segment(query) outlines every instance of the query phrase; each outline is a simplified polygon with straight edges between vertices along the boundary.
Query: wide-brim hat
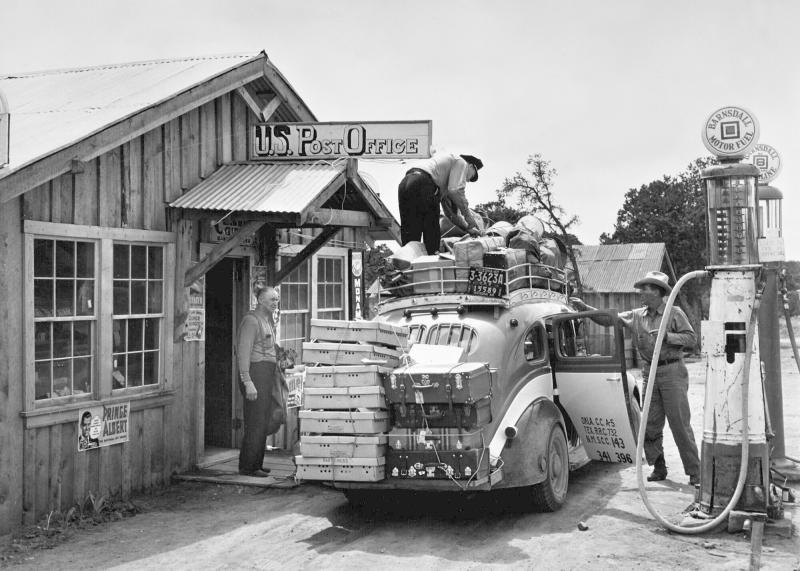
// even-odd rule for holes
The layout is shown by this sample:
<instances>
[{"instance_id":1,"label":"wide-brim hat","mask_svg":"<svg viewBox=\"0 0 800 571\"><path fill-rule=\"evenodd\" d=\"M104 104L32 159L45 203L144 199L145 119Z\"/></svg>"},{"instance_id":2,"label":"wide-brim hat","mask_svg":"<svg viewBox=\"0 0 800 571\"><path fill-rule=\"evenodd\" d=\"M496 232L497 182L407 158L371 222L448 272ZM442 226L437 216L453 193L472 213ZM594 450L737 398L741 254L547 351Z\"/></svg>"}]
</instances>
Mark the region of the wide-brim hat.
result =
<instances>
[{"instance_id":1,"label":"wide-brim hat","mask_svg":"<svg viewBox=\"0 0 800 571\"><path fill-rule=\"evenodd\" d=\"M656 271L651 271L646 274L646 276L635 283L633 287L640 288L646 284L654 285L660 287L667 294L671 293L672 288L669 284L669 277L662 272Z\"/></svg>"},{"instance_id":2,"label":"wide-brim hat","mask_svg":"<svg viewBox=\"0 0 800 571\"><path fill-rule=\"evenodd\" d=\"M469 182L474 182L478 180L478 171L484 166L481 160L475 156L463 154L459 156L469 164L475 166L476 172L474 177L469 180Z\"/></svg>"}]
</instances>

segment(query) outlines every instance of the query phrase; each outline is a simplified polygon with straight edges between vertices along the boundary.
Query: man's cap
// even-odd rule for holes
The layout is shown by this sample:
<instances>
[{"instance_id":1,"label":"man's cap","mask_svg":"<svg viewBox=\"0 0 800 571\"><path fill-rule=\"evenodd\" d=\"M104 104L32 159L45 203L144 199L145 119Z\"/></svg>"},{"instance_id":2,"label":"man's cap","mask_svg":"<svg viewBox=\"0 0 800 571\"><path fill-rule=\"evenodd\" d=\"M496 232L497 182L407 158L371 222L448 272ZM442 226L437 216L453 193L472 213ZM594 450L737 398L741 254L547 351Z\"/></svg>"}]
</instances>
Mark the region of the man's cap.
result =
<instances>
[{"instance_id":1,"label":"man's cap","mask_svg":"<svg viewBox=\"0 0 800 571\"><path fill-rule=\"evenodd\" d=\"M668 294L673 290L669 284L669 277L664 273L657 271L651 271L646 274L646 276L635 283L633 287L640 288L646 284L654 285L662 288L666 295Z\"/></svg>"},{"instance_id":2,"label":"man's cap","mask_svg":"<svg viewBox=\"0 0 800 571\"><path fill-rule=\"evenodd\" d=\"M476 173L474 177L468 181L470 182L474 182L478 180L478 175L477 171L481 169L483 165L482 161L478 158L474 156L470 155L465 155L463 154L459 156L469 164L474 165L476 169Z\"/></svg>"}]
</instances>

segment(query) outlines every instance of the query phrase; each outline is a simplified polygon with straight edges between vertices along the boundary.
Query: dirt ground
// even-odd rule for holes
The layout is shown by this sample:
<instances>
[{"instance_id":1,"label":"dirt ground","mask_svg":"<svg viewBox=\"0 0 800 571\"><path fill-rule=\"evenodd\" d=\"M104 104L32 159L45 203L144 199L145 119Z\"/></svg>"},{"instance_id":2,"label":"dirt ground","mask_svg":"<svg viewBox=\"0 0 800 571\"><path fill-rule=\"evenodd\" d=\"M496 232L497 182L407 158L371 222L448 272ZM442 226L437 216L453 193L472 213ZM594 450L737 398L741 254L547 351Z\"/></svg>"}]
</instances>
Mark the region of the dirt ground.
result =
<instances>
[{"instance_id":1,"label":"dirt ground","mask_svg":"<svg viewBox=\"0 0 800 571\"><path fill-rule=\"evenodd\" d=\"M44 542L41 533L24 533L0 541L0 565L20 569L276 569L377 569L392 568L483 569L490 568L539 569L749 569L751 543L747 534L722 531L697 535L676 535L661 528L643 505L636 484L635 467L593 463L571 474L567 504L557 513L525 513L514 509L514 497L492 494L473 497L446 495L388 498L381 511L353 510L338 491L308 483L292 489L264 489L183 482L157 493L131 499L140 513L114 521L73 527ZM660 512L677 523L694 499L669 432L665 432L665 446L670 473L667 481L647 485L649 497ZM800 505L787 506L785 523L792 522L788 537L769 528L764 538L761 562L764 569L800 570ZM782 349L785 438L787 455L800 457L800 377L787 346ZM693 424L699 442L701 435L705 363L690 363Z\"/></svg>"}]
</instances>

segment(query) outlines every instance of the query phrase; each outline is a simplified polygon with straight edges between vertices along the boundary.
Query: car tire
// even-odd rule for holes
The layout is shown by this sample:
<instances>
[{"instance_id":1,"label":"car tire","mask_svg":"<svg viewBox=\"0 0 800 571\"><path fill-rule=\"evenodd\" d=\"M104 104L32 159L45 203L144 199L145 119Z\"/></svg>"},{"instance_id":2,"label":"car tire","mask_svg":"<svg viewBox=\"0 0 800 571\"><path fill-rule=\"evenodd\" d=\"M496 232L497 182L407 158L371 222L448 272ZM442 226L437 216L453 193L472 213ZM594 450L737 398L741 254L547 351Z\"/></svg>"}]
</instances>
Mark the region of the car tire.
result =
<instances>
[{"instance_id":1,"label":"car tire","mask_svg":"<svg viewBox=\"0 0 800 571\"><path fill-rule=\"evenodd\" d=\"M538 510L548 512L556 511L562 507L565 502L568 488L569 476L569 459L567 442L563 430L559 424L554 423L551 427L548 439L545 460L545 480L532 487L532 502Z\"/></svg>"}]
</instances>

